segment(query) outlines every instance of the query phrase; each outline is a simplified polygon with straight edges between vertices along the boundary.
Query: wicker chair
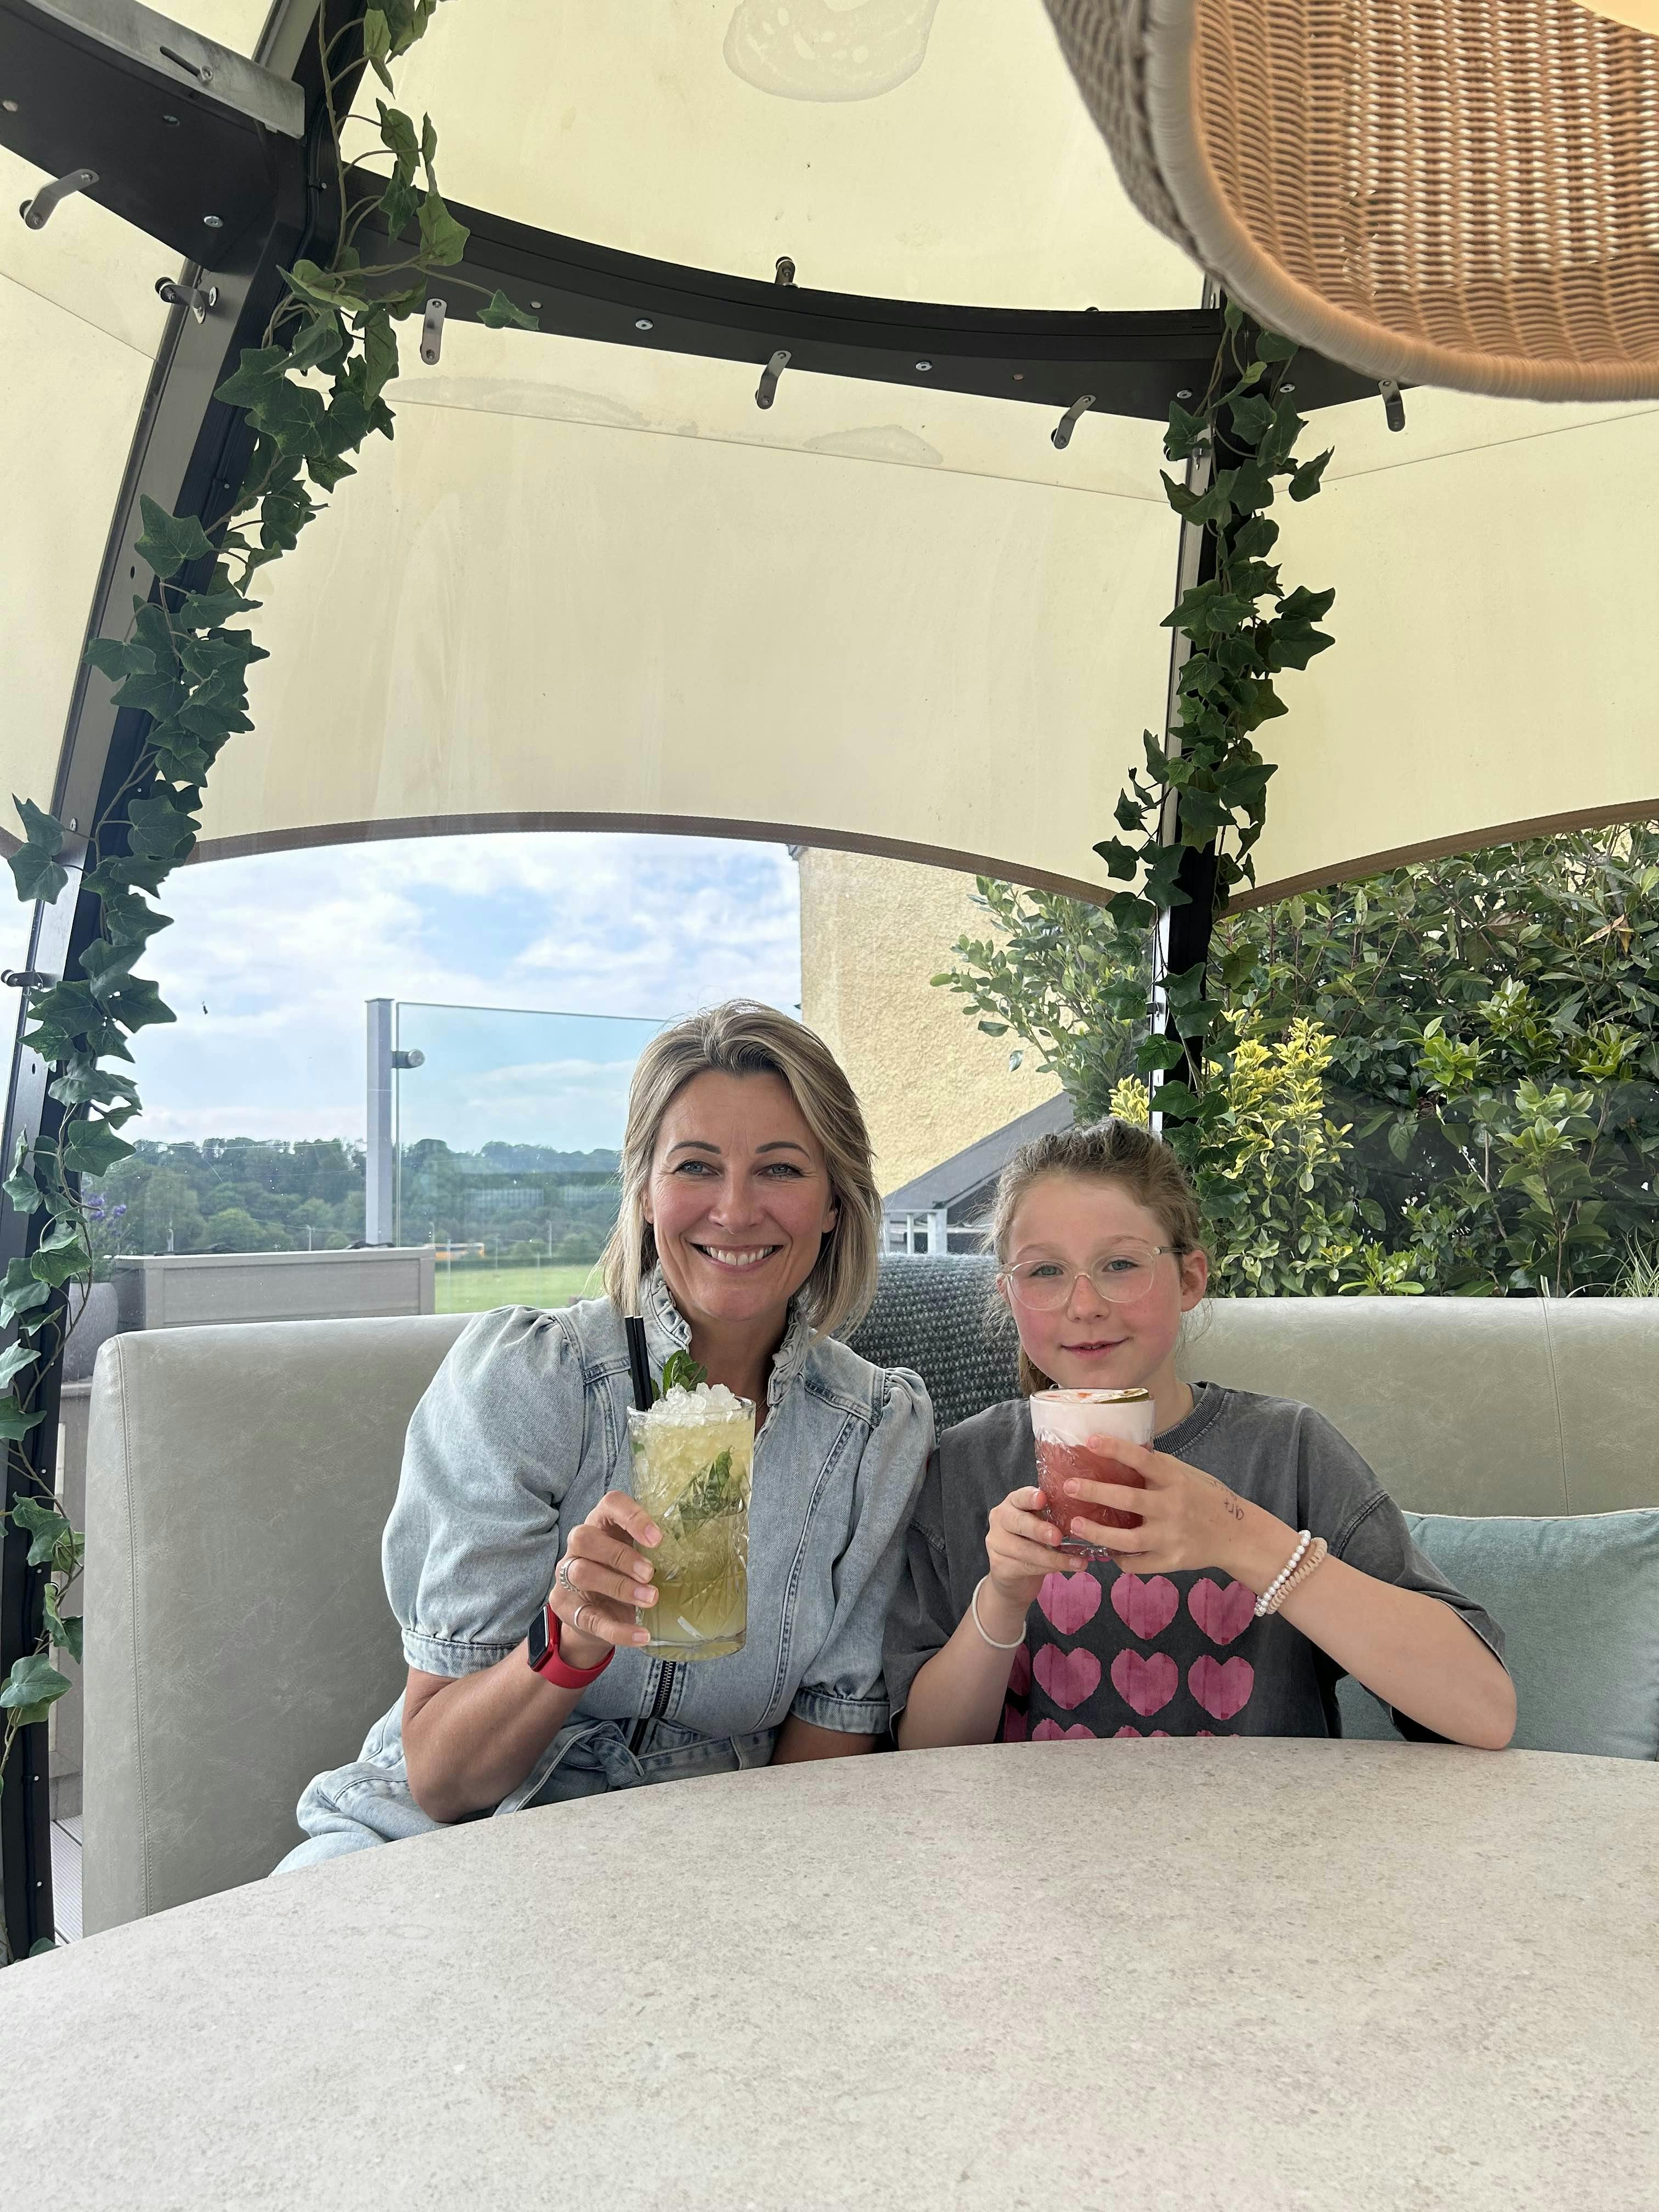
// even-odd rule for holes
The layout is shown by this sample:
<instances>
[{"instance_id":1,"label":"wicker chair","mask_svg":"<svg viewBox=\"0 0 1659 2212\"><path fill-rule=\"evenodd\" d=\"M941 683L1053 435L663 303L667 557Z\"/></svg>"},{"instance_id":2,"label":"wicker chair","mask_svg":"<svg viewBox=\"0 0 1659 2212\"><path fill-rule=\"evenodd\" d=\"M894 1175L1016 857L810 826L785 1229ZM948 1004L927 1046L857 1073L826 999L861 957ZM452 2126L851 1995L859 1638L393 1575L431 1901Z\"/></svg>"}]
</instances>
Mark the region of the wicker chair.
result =
<instances>
[{"instance_id":1,"label":"wicker chair","mask_svg":"<svg viewBox=\"0 0 1659 2212\"><path fill-rule=\"evenodd\" d=\"M1340 362L1376 377L1518 398L1588 401L1659 397L1659 40L1566 0L1046 0L1067 59L1136 207L1261 321Z\"/></svg>"}]
</instances>

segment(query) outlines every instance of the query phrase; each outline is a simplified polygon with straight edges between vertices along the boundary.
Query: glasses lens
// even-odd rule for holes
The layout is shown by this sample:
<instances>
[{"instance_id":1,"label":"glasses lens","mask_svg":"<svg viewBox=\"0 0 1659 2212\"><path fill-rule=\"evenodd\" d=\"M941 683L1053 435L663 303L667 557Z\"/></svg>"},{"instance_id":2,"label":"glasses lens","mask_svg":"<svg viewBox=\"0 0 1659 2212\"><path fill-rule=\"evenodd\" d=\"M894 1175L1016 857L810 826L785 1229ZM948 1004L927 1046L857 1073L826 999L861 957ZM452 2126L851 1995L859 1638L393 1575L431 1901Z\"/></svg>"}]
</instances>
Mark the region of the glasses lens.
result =
<instances>
[{"instance_id":1,"label":"glasses lens","mask_svg":"<svg viewBox=\"0 0 1659 2212\"><path fill-rule=\"evenodd\" d=\"M1096 1261L1090 1272L1100 1297L1121 1306L1133 1305L1146 1297L1152 1288L1158 1255L1155 1248L1145 1243L1127 1241L1111 1248Z\"/></svg>"},{"instance_id":2,"label":"glasses lens","mask_svg":"<svg viewBox=\"0 0 1659 2212\"><path fill-rule=\"evenodd\" d=\"M1064 1305L1069 1297L1074 1279L1073 1271L1054 1261L1028 1262L1008 1270L1008 1278L1015 1297L1024 1304L1033 1310L1051 1310Z\"/></svg>"}]
</instances>

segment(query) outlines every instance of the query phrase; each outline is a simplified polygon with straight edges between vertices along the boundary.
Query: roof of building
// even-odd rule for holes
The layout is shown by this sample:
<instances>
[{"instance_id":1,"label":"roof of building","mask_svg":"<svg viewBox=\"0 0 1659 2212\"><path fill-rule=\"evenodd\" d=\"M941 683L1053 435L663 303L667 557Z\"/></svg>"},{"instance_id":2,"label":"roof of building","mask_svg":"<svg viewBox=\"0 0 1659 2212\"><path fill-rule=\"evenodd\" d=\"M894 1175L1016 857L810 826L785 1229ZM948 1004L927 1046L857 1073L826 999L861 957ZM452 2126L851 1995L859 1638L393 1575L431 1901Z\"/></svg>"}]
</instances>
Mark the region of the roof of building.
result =
<instances>
[{"instance_id":1,"label":"roof of building","mask_svg":"<svg viewBox=\"0 0 1659 2212\"><path fill-rule=\"evenodd\" d=\"M952 1212L988 1190L1015 1150L1028 1139L1069 1127L1074 1120L1071 1098L1062 1091L889 1194L884 1201L884 1212L890 1215L945 1209Z\"/></svg>"}]
</instances>

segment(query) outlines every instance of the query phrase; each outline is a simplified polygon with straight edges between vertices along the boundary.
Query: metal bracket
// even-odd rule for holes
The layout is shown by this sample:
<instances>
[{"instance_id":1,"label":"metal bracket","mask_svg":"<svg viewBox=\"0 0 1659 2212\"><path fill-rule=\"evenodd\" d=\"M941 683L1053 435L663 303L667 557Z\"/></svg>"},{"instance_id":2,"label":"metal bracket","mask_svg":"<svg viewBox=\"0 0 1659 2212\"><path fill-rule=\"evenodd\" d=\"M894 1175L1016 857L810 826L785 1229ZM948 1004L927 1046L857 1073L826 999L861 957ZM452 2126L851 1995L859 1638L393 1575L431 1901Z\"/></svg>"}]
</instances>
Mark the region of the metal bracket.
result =
<instances>
[{"instance_id":1,"label":"metal bracket","mask_svg":"<svg viewBox=\"0 0 1659 2212\"><path fill-rule=\"evenodd\" d=\"M788 255L778 258L775 265L775 282L781 286L793 286L796 279L796 264Z\"/></svg>"},{"instance_id":2,"label":"metal bracket","mask_svg":"<svg viewBox=\"0 0 1659 2212\"><path fill-rule=\"evenodd\" d=\"M792 358L788 349L779 349L773 354L762 374L756 394L756 404L761 410L769 410L773 405L780 377Z\"/></svg>"},{"instance_id":3,"label":"metal bracket","mask_svg":"<svg viewBox=\"0 0 1659 2212\"><path fill-rule=\"evenodd\" d=\"M423 319L419 351L421 359L427 366L437 365L440 361L447 304L442 298L434 297L428 299Z\"/></svg>"},{"instance_id":4,"label":"metal bracket","mask_svg":"<svg viewBox=\"0 0 1659 2212\"><path fill-rule=\"evenodd\" d=\"M167 304L183 306L191 309L198 323L204 322L209 311L217 305L220 291L216 284L204 288L191 286L173 279L164 277L156 281L155 289L159 297Z\"/></svg>"},{"instance_id":5,"label":"metal bracket","mask_svg":"<svg viewBox=\"0 0 1659 2212\"><path fill-rule=\"evenodd\" d=\"M9 988L20 989L51 988L54 987L56 979L32 969L14 970L8 969L0 971L0 984Z\"/></svg>"},{"instance_id":6,"label":"metal bracket","mask_svg":"<svg viewBox=\"0 0 1659 2212\"><path fill-rule=\"evenodd\" d=\"M1051 441L1056 449L1062 450L1068 447L1077 424L1082 415L1095 405L1096 394L1086 393L1080 396L1066 412L1051 434Z\"/></svg>"},{"instance_id":7,"label":"metal bracket","mask_svg":"<svg viewBox=\"0 0 1659 2212\"><path fill-rule=\"evenodd\" d=\"M391 1053L391 1066L394 1070L405 1071L417 1069L424 1065L425 1058L423 1052L417 1048L395 1049Z\"/></svg>"},{"instance_id":8,"label":"metal bracket","mask_svg":"<svg viewBox=\"0 0 1659 2212\"><path fill-rule=\"evenodd\" d=\"M59 203L78 192L88 190L99 182L98 173L88 167L72 170L41 188L33 198L21 204L20 212L26 227L37 231L43 228Z\"/></svg>"},{"instance_id":9,"label":"metal bracket","mask_svg":"<svg viewBox=\"0 0 1659 2212\"><path fill-rule=\"evenodd\" d=\"M1388 428L1392 432L1403 432L1407 426L1405 404L1399 385L1394 379L1380 380L1378 389L1383 398Z\"/></svg>"}]
</instances>

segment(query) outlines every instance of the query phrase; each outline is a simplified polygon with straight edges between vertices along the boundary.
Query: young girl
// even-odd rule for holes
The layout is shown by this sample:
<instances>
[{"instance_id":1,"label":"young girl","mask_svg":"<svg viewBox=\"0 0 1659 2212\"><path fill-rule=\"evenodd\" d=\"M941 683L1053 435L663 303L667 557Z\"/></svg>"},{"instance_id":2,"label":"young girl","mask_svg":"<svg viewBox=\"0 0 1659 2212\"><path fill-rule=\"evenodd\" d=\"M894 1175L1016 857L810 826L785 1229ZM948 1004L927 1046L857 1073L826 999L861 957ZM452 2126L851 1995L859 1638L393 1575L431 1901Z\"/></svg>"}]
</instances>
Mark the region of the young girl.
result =
<instances>
[{"instance_id":1,"label":"young girl","mask_svg":"<svg viewBox=\"0 0 1659 2212\"><path fill-rule=\"evenodd\" d=\"M1197 1206L1179 1162L1163 1142L1127 1123L1109 1120L1036 1139L1016 1154L999 1183L994 1221L999 1289L1018 1328L1021 1389L1146 1388L1155 1403L1154 1448L1101 1441L1099 1480L1066 1482L1078 1503L1141 1516L1135 1528L1074 1520L1073 1536L1108 1549L1110 1564L1073 1566L1042 1509L1030 1412L1023 1399L997 1405L946 1431L932 1457L908 1540L907 1569L888 1627L884 1671L901 1748L1060 1737L1203 1734L1340 1735L1334 1685L1346 1671L1390 1706L1403 1735L1499 1749L1510 1739L1516 1709L1497 1624L1451 1586L1410 1539L1400 1511L1353 1448L1317 1412L1295 1402L1176 1377L1182 1317L1205 1297L1208 1271ZM1120 1465L1144 1477L1144 1490L1116 1480Z\"/></svg>"}]
</instances>

